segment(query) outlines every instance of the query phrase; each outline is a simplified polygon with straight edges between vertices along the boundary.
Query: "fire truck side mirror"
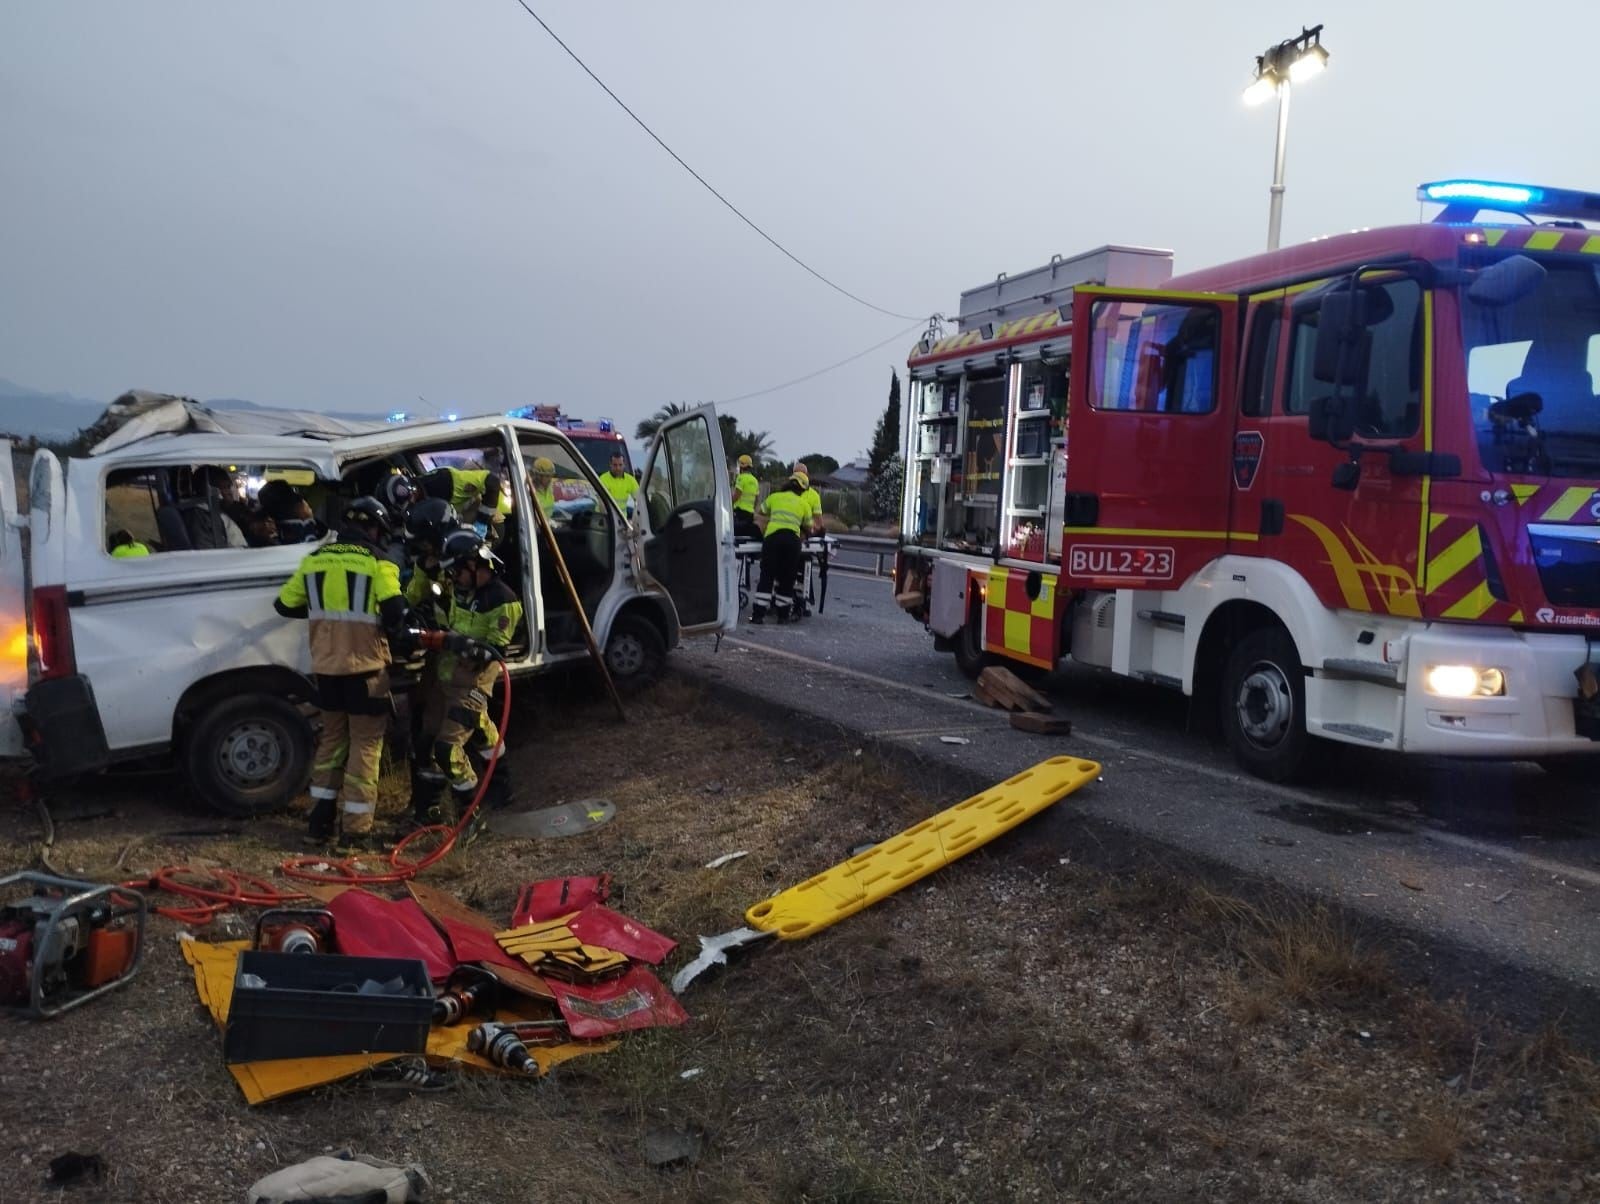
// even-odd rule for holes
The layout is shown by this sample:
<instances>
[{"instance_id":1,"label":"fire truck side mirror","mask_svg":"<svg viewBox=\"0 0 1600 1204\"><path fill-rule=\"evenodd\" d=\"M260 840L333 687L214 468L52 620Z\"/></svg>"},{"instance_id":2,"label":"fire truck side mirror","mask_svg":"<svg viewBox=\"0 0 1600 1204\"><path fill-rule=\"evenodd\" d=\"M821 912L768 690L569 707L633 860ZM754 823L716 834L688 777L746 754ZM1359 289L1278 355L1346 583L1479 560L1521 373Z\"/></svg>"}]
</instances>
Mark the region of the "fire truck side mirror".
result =
<instances>
[{"instance_id":1,"label":"fire truck side mirror","mask_svg":"<svg viewBox=\"0 0 1600 1204\"><path fill-rule=\"evenodd\" d=\"M1371 345L1369 326L1374 318L1368 313L1371 291L1342 289L1323 297L1317 322L1318 331L1313 364L1313 375L1317 380L1339 386L1355 386L1359 391L1366 383Z\"/></svg>"}]
</instances>

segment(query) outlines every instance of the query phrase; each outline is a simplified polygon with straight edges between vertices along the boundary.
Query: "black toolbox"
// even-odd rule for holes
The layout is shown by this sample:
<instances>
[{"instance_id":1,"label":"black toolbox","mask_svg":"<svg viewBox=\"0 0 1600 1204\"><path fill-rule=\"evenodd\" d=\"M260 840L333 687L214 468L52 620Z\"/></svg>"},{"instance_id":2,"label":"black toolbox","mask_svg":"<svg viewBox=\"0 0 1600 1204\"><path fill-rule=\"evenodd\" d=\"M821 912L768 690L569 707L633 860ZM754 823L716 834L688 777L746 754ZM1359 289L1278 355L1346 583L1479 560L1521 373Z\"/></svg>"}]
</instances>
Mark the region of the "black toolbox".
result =
<instances>
[{"instance_id":1,"label":"black toolbox","mask_svg":"<svg viewBox=\"0 0 1600 1204\"><path fill-rule=\"evenodd\" d=\"M422 1053L426 1048L434 995L424 962L414 959L375 958L246 950L239 955L223 1041L224 1062L229 1064L281 1059L364 1053ZM388 989L373 991L373 984Z\"/></svg>"}]
</instances>

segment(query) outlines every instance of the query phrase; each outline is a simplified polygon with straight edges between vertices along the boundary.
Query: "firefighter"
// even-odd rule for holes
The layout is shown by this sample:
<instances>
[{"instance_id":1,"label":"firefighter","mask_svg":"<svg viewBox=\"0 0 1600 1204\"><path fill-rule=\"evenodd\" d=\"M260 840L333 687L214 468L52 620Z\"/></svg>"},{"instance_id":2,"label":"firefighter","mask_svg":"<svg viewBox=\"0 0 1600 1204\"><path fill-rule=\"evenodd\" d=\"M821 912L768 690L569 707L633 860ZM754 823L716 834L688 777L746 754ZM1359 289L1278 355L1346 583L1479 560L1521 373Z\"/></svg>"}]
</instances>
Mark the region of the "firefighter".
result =
<instances>
[{"instance_id":1,"label":"firefighter","mask_svg":"<svg viewBox=\"0 0 1600 1204\"><path fill-rule=\"evenodd\" d=\"M406 609L395 564L380 557L379 548L390 532L389 513L378 499L363 496L350 502L343 511L338 538L308 554L280 591L274 607L284 617L308 619L312 668L316 681L316 703L321 712L322 730L314 757L311 790L310 836L319 841L329 839L340 826L345 844L365 847L374 823L382 744L391 709L388 673L390 650L385 635L401 631Z\"/></svg>"},{"instance_id":2,"label":"firefighter","mask_svg":"<svg viewBox=\"0 0 1600 1204\"><path fill-rule=\"evenodd\" d=\"M449 534L462 528L454 506L442 499L428 497L417 502L405 515L406 550L411 561L412 573L405 586L405 598L410 608L421 613L434 627L444 627L449 609L445 603L449 582L440 561L444 541Z\"/></svg>"},{"instance_id":3,"label":"firefighter","mask_svg":"<svg viewBox=\"0 0 1600 1204\"><path fill-rule=\"evenodd\" d=\"M498 542L510 497L499 474L487 469L468 469L446 466L424 473L418 483L422 494L450 501L463 522L470 525L481 521L487 526L490 543Z\"/></svg>"},{"instance_id":4,"label":"firefighter","mask_svg":"<svg viewBox=\"0 0 1600 1204\"><path fill-rule=\"evenodd\" d=\"M382 480L375 491L375 496L383 503L390 513L392 523L401 520L418 496L418 490L408 474L397 469Z\"/></svg>"},{"instance_id":5,"label":"firefighter","mask_svg":"<svg viewBox=\"0 0 1600 1204\"><path fill-rule=\"evenodd\" d=\"M735 539L760 541L761 532L755 521L755 509L759 496L759 483L753 472L753 459L749 454L742 454L738 459L738 471L733 483L733 496L732 503Z\"/></svg>"},{"instance_id":6,"label":"firefighter","mask_svg":"<svg viewBox=\"0 0 1600 1204\"><path fill-rule=\"evenodd\" d=\"M798 460L791 469L805 487L802 499L810 515L811 533L822 534L822 506L819 492L811 486L807 464ZM793 608L793 617L798 618L806 617L810 612L805 597L805 582L804 561L802 557L800 570L796 572Z\"/></svg>"},{"instance_id":7,"label":"firefighter","mask_svg":"<svg viewBox=\"0 0 1600 1204\"><path fill-rule=\"evenodd\" d=\"M602 475L601 480L603 485L620 510L627 516L632 516L633 499L639 488L639 481L627 470L625 458L619 451L610 456L608 472Z\"/></svg>"},{"instance_id":8,"label":"firefighter","mask_svg":"<svg viewBox=\"0 0 1600 1204\"><path fill-rule=\"evenodd\" d=\"M439 558L450 580L448 629L462 646L439 653L436 669L439 688L430 698L423 726L432 742L432 764L417 771L412 809L418 822L427 822L436 807L440 789L448 780L453 810L457 817L469 803L478 785L478 773L467 753L474 751L483 762L497 762L504 752L500 734L487 713L489 698L499 674L494 651L507 648L524 614L522 605L514 591L494 574L495 559L484 540L470 529L447 535ZM504 806L513 790L506 767L498 762L483 804L490 807Z\"/></svg>"},{"instance_id":9,"label":"firefighter","mask_svg":"<svg viewBox=\"0 0 1600 1204\"><path fill-rule=\"evenodd\" d=\"M768 609L773 609L778 624L787 623L791 607L795 575L800 562L802 535L809 529L810 512L804 497L806 486L802 477L793 474L781 489L774 489L761 504L761 510L768 516L762 547L760 573L752 604L751 624L761 624Z\"/></svg>"}]
</instances>

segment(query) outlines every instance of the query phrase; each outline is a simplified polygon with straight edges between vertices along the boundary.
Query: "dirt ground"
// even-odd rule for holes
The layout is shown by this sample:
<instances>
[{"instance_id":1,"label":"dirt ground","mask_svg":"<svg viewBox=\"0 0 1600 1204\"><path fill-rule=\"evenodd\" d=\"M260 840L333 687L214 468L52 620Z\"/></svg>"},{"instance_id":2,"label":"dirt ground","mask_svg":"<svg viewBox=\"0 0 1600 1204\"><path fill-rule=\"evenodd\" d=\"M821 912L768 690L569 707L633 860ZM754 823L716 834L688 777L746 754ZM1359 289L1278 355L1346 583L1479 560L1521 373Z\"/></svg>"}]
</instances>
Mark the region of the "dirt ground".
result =
<instances>
[{"instance_id":1,"label":"dirt ground","mask_svg":"<svg viewBox=\"0 0 1600 1204\"><path fill-rule=\"evenodd\" d=\"M437 1201L484 1204L553 1200L854 1202L987 1200L1578 1201L1600 1199L1600 1073L1556 1033L1506 1034L1400 986L1382 950L1362 944L1334 916L1285 903L1244 902L1179 877L1111 877L1076 865L1025 828L808 941L769 945L687 991L688 1027L631 1035L617 1051L572 1062L538 1083L468 1075L448 1092L416 1095L354 1081L251 1110L220 1062L220 1036L199 1007L170 922L155 921L145 967L132 987L52 1023L0 1022L0 1117L8 1145L0 1201L87 1199L150 1204L241 1200L253 1179L318 1152L346 1147L427 1168ZM616 819L588 835L542 842L483 839L427 876L493 915L507 915L519 884L550 875L611 871L617 907L683 942L667 973L692 952L696 935L736 927L744 907L951 803L853 750L789 744L672 679L632 705L632 723L618 728L597 703L520 705L512 741L521 799L538 805L600 796L617 804ZM65 871L106 878L207 860L264 872L300 845L298 817L226 822L184 803L170 777L112 779L58 800L56 863ZM101 1156L107 1180L61 1192L43 1186L48 1160L67 1149ZM644 1140L660 1130L694 1135L702 1147L694 1164L660 1171L645 1161ZM31 863L39 825L22 812L0 842L0 867ZM750 855L713 872L704 862L735 849Z\"/></svg>"}]
</instances>

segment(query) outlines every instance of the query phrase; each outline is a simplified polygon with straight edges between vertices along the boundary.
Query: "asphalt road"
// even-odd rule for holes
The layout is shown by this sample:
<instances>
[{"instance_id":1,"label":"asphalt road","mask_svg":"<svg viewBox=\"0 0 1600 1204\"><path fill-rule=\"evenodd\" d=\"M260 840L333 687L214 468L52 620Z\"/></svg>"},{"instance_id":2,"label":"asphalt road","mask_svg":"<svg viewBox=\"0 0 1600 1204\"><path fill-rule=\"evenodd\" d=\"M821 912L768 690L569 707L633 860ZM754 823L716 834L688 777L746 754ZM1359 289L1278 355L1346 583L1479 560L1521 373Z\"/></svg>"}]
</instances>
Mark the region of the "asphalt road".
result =
<instances>
[{"instance_id":1,"label":"asphalt road","mask_svg":"<svg viewBox=\"0 0 1600 1204\"><path fill-rule=\"evenodd\" d=\"M742 626L716 650L705 640L682 648L679 666L716 686L812 717L815 730L887 743L915 755L928 767L950 766L956 780L998 780L1046 757L1065 753L1101 762L1103 778L1029 825L1034 838L1070 843L1121 832L1143 846L1188 853L1254 877L1278 880L1442 943L1485 954L1486 965L1529 970L1588 992L1600 992L1600 768L1595 790L1574 790L1529 764L1485 764L1402 758L1345 746L1333 747L1314 783L1292 788L1265 783L1238 772L1225 748L1190 729L1188 700L1173 692L1077 669L1054 675L1045 685L1076 729L1071 737L1042 737L1013 731L1003 716L972 701L952 655L935 652L930 634L895 607L889 582L835 571L825 613L790 626ZM1425 940L1415 956L1431 957Z\"/></svg>"}]
</instances>

